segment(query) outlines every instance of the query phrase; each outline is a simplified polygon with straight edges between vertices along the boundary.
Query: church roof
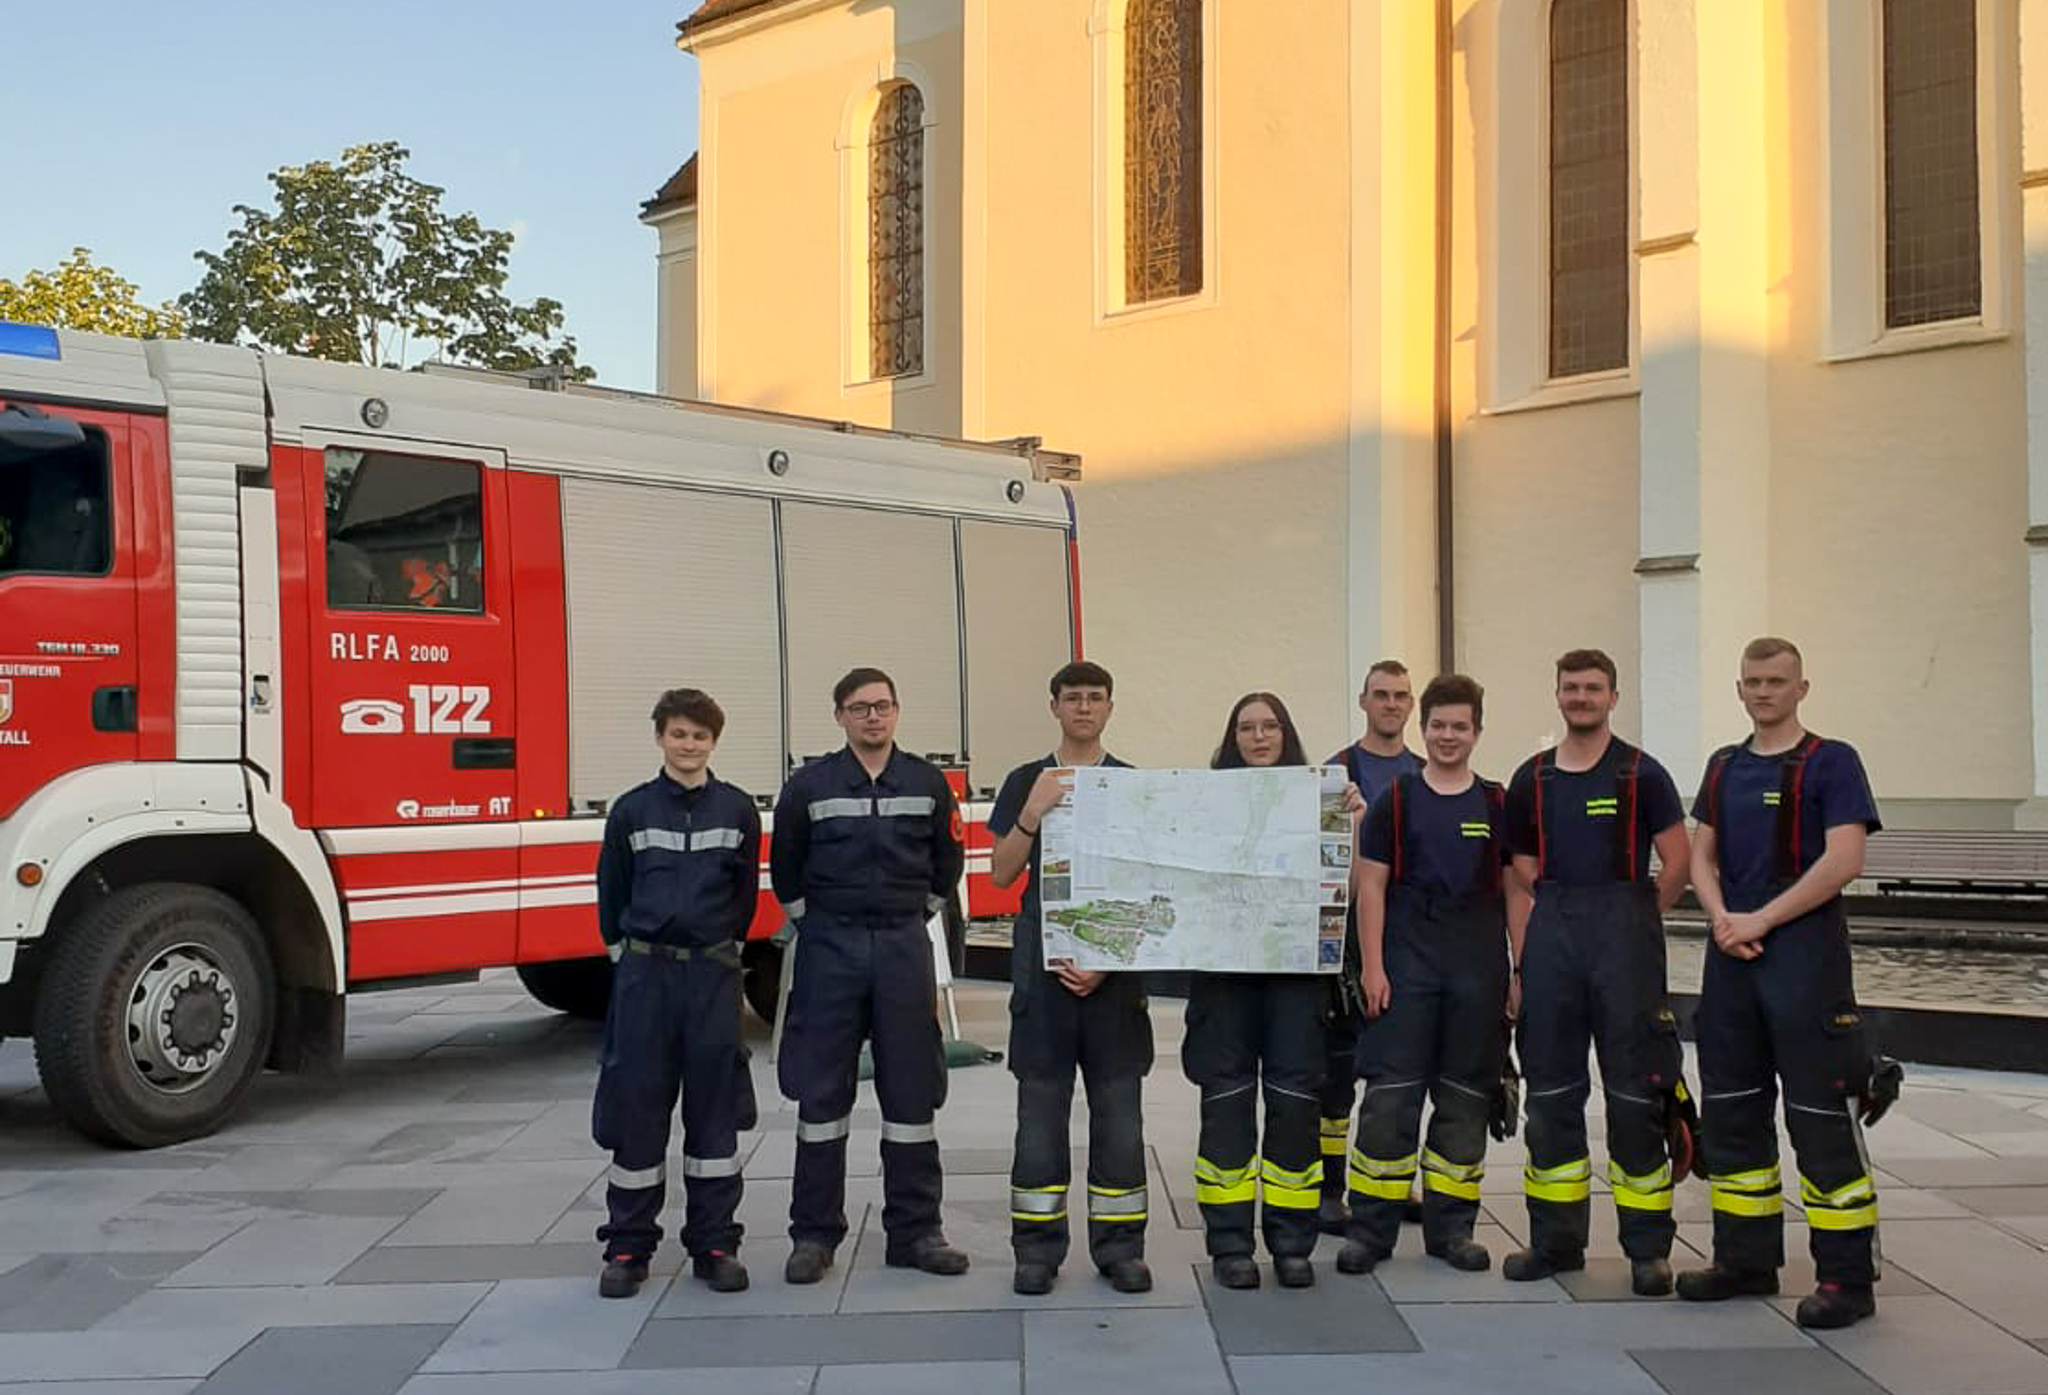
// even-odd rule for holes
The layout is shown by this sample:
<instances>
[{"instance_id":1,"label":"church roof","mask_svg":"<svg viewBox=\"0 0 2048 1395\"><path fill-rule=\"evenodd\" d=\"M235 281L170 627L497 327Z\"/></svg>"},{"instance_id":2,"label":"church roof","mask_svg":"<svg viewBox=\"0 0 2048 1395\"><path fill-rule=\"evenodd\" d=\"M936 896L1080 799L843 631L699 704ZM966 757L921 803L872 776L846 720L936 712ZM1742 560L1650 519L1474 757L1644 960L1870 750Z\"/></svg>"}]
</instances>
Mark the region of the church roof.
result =
<instances>
[{"instance_id":1,"label":"church roof","mask_svg":"<svg viewBox=\"0 0 2048 1395\"><path fill-rule=\"evenodd\" d=\"M679 31L687 39L706 27L747 12L784 3L788 0L705 0L678 25Z\"/></svg>"},{"instance_id":2,"label":"church roof","mask_svg":"<svg viewBox=\"0 0 2048 1395\"><path fill-rule=\"evenodd\" d=\"M666 209L693 205L697 203L699 158L698 154L692 154L660 187L652 198L642 204L643 217Z\"/></svg>"}]
</instances>

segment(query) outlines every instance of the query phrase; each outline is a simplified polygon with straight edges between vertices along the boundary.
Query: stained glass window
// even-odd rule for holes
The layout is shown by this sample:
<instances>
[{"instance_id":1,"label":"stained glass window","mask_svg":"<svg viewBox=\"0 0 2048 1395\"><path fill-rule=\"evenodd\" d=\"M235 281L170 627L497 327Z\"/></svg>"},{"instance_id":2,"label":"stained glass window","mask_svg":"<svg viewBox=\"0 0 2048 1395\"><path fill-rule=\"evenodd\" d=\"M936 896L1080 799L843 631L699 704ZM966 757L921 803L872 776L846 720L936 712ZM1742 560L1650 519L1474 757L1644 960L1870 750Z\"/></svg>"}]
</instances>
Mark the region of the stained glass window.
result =
<instances>
[{"instance_id":1,"label":"stained glass window","mask_svg":"<svg viewBox=\"0 0 2048 1395\"><path fill-rule=\"evenodd\" d=\"M1125 300L1135 304L1200 292L1203 272L1201 75L1202 71L1201 0L1130 0L1125 29Z\"/></svg>"}]
</instances>

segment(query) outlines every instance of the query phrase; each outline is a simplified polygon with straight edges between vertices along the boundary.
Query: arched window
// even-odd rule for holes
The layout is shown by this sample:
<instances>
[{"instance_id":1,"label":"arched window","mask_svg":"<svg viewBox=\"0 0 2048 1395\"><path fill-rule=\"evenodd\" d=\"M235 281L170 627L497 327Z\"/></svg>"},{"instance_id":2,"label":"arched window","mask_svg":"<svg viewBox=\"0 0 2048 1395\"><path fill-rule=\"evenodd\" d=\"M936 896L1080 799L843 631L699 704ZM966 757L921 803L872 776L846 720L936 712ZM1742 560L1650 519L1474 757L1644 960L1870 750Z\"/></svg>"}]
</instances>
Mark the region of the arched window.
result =
<instances>
[{"instance_id":1,"label":"arched window","mask_svg":"<svg viewBox=\"0 0 2048 1395\"><path fill-rule=\"evenodd\" d=\"M883 91L871 128L868 177L870 374L874 379L918 375L924 367L924 101L918 88L904 82Z\"/></svg>"},{"instance_id":2,"label":"arched window","mask_svg":"<svg viewBox=\"0 0 2048 1395\"><path fill-rule=\"evenodd\" d=\"M1882 12L1883 137L1886 325L1893 328L1975 317L1981 313L1982 287L1978 169L1976 0L1885 0Z\"/></svg>"},{"instance_id":3,"label":"arched window","mask_svg":"<svg viewBox=\"0 0 2048 1395\"><path fill-rule=\"evenodd\" d=\"M1630 353L1630 167L1627 0L1555 0L1549 13L1550 133L1549 190L1550 273L1549 373L1555 379L1627 367Z\"/></svg>"},{"instance_id":4,"label":"arched window","mask_svg":"<svg viewBox=\"0 0 2048 1395\"><path fill-rule=\"evenodd\" d=\"M1125 298L1130 305L1193 294L1202 289L1203 260L1201 0L1129 0L1125 31Z\"/></svg>"}]
</instances>

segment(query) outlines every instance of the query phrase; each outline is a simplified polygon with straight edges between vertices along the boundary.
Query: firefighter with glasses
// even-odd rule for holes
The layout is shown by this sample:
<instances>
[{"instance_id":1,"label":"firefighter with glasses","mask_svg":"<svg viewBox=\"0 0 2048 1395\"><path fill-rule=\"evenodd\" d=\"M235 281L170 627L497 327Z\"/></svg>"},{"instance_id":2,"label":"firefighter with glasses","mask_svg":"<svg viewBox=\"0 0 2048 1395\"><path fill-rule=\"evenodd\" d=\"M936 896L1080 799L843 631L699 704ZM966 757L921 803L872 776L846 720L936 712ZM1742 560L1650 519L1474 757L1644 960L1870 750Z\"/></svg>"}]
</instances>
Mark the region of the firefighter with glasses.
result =
<instances>
[{"instance_id":1,"label":"firefighter with glasses","mask_svg":"<svg viewBox=\"0 0 2048 1395\"><path fill-rule=\"evenodd\" d=\"M965 1273L969 1257L946 1242L940 1220L943 1178L934 1117L946 1087L943 1041L936 1017L936 975L926 921L952 897L964 867L961 815L940 769L897 748L894 738L900 712L894 680L877 668L855 668L839 681L833 692L835 718L847 737L846 747L793 773L776 806L770 855L773 890L798 934L778 1071L782 1092L799 1106L786 1281L805 1285L822 1279L848 1229L844 1206L846 1154L862 1043L871 1043L880 1124L886 1264L942 1275Z\"/></svg>"}]
</instances>

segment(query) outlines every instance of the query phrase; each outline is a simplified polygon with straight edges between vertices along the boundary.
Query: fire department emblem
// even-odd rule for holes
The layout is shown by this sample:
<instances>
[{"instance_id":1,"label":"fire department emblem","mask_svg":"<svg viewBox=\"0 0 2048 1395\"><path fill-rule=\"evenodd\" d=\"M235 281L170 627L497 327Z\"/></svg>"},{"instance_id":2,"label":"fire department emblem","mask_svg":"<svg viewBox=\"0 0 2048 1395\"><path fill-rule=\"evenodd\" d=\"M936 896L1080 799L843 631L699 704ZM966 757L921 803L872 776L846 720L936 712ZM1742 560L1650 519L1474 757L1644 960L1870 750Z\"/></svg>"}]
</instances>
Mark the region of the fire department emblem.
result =
<instances>
[{"instance_id":1,"label":"fire department emblem","mask_svg":"<svg viewBox=\"0 0 2048 1395\"><path fill-rule=\"evenodd\" d=\"M10 720L13 713L13 679L0 679L0 724L5 724Z\"/></svg>"}]
</instances>

